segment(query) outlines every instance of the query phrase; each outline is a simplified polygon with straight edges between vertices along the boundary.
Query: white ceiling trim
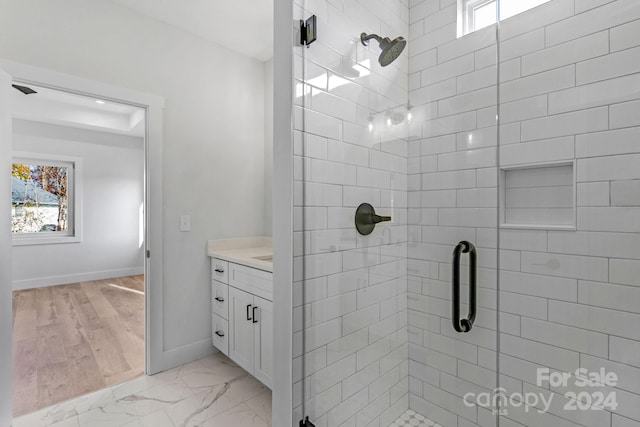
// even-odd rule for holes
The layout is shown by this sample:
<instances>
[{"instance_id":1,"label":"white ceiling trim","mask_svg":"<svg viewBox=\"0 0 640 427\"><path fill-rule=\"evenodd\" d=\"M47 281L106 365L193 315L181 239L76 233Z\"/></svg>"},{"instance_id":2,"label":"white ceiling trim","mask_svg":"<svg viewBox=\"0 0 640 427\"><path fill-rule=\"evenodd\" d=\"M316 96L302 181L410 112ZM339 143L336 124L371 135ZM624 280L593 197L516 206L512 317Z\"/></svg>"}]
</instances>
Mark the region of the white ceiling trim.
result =
<instances>
[{"instance_id":1,"label":"white ceiling trim","mask_svg":"<svg viewBox=\"0 0 640 427\"><path fill-rule=\"evenodd\" d=\"M145 112L142 108L93 98L30 84L26 84L29 88L34 89L37 93L26 95L16 90L11 91L13 117L17 119L95 130L103 132L134 136L144 136L145 128L144 124Z\"/></svg>"}]
</instances>

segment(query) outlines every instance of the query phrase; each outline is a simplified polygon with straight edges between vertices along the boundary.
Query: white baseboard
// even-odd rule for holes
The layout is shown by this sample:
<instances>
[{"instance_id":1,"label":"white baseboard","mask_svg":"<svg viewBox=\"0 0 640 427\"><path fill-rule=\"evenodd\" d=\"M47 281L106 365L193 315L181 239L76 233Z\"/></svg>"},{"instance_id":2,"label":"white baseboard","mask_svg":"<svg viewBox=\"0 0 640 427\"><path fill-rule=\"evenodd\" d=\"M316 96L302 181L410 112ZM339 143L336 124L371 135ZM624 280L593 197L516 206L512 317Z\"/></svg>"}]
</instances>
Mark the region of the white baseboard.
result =
<instances>
[{"instance_id":1,"label":"white baseboard","mask_svg":"<svg viewBox=\"0 0 640 427\"><path fill-rule=\"evenodd\" d=\"M172 349L164 351L162 355L162 360L154 367L147 367L147 375L151 375L180 366L205 357L217 352L217 349L213 346L211 338L206 339Z\"/></svg>"},{"instance_id":2,"label":"white baseboard","mask_svg":"<svg viewBox=\"0 0 640 427\"><path fill-rule=\"evenodd\" d=\"M20 290L73 283L95 280L99 280L120 277L144 274L144 266L110 270L82 273L57 276L52 276L32 279L16 280L12 281L12 290Z\"/></svg>"}]
</instances>

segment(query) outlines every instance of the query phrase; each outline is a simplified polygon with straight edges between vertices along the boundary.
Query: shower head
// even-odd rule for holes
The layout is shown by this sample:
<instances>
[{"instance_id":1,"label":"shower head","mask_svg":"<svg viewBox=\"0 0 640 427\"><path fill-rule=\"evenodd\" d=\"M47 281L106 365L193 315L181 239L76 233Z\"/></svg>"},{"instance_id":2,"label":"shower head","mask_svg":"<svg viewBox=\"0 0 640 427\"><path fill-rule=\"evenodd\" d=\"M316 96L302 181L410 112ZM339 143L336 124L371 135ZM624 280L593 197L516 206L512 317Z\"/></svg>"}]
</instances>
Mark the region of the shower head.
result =
<instances>
[{"instance_id":1,"label":"shower head","mask_svg":"<svg viewBox=\"0 0 640 427\"><path fill-rule=\"evenodd\" d=\"M370 39L378 40L379 46L382 50L378 60L381 66L387 66L400 56L400 55L406 46L406 40L402 37L398 37L393 40L387 37L383 38L375 34L366 35L366 33L362 33L360 37L361 41L364 46L368 46Z\"/></svg>"}]
</instances>

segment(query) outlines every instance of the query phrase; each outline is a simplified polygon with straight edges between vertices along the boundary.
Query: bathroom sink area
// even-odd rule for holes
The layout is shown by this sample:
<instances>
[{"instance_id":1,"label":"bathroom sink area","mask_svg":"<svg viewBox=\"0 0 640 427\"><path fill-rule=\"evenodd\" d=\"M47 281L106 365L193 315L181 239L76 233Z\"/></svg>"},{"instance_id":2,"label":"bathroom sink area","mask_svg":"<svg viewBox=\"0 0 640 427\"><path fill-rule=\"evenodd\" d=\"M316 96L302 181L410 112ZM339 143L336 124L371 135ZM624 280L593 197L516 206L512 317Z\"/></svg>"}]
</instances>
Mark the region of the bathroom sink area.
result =
<instances>
[{"instance_id":1,"label":"bathroom sink area","mask_svg":"<svg viewBox=\"0 0 640 427\"><path fill-rule=\"evenodd\" d=\"M209 240L207 246L207 255L219 259L269 272L273 271L273 258L272 241L270 237L252 237L248 238L225 239L219 240Z\"/></svg>"}]
</instances>

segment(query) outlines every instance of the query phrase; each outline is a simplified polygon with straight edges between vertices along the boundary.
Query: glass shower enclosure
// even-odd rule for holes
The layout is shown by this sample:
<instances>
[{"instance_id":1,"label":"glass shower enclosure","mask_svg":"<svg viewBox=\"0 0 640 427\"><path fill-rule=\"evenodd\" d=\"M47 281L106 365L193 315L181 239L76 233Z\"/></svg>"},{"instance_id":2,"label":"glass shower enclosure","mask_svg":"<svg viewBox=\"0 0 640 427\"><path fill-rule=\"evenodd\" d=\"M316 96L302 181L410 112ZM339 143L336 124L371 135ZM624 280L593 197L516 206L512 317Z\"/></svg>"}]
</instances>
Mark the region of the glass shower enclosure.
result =
<instances>
[{"instance_id":1,"label":"glass shower enclosure","mask_svg":"<svg viewBox=\"0 0 640 427\"><path fill-rule=\"evenodd\" d=\"M307 46L294 46L294 262L293 410L295 426L420 426L469 427L473 426L640 427L640 290L640 1L624 0L294 0L293 15L297 21L316 15L317 40ZM399 35L407 40L406 48L391 44Z\"/></svg>"}]
</instances>

